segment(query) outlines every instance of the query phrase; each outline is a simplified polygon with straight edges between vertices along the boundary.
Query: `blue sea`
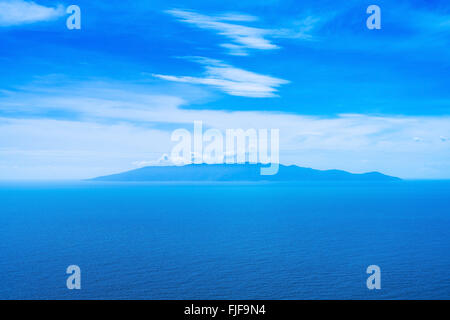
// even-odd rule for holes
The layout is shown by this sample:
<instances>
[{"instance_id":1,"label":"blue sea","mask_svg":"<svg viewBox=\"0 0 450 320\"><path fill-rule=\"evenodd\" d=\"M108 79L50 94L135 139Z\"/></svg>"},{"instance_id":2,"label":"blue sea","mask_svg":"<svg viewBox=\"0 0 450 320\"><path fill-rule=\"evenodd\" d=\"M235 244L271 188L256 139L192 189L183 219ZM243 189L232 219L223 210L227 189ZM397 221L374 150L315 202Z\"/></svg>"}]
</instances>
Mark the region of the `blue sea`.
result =
<instances>
[{"instance_id":1,"label":"blue sea","mask_svg":"<svg viewBox=\"0 0 450 320\"><path fill-rule=\"evenodd\" d=\"M0 190L0 299L450 299L450 181L397 181L391 182L217 183L106 183L84 182L37 183L1 183ZM66 286L66 267L77 264L81 270L81 290L68 290ZM381 270L381 290L369 290L366 286L368 265L378 265Z\"/></svg>"}]
</instances>

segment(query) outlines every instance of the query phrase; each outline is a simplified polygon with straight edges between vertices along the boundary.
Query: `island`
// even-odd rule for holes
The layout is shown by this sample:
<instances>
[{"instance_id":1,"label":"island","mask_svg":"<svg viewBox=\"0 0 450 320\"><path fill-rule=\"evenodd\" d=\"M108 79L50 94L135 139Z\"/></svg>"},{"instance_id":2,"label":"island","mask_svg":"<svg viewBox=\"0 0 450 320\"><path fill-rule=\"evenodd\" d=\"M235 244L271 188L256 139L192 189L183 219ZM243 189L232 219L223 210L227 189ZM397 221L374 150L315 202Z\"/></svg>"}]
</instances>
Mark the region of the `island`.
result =
<instances>
[{"instance_id":1,"label":"island","mask_svg":"<svg viewBox=\"0 0 450 320\"><path fill-rule=\"evenodd\" d=\"M261 164L190 164L181 166L148 166L133 170L115 174L88 179L92 181L187 181L292 181L397 181L402 179L396 177L390 176L377 172L372 172L356 174L340 170L319 170L291 165L280 165L278 173L274 175L260 175L261 166L268 166Z\"/></svg>"}]
</instances>

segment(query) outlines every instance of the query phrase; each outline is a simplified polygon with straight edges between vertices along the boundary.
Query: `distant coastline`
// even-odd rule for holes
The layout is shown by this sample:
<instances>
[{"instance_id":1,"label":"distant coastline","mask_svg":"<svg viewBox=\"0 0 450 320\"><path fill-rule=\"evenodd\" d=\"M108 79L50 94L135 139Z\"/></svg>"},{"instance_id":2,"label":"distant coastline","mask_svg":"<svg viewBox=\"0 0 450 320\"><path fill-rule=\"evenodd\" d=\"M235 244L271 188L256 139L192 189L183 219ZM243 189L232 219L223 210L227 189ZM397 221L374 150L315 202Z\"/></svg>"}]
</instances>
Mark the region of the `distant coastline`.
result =
<instances>
[{"instance_id":1,"label":"distant coastline","mask_svg":"<svg viewBox=\"0 0 450 320\"><path fill-rule=\"evenodd\" d=\"M264 175L260 175L260 168L266 166L261 164L191 164L182 166L149 166L125 172L88 179L90 181L164 181L260 181L398 181L402 179L396 177L390 176L377 172L372 172L356 174L340 170L319 170L291 165L290 166L280 165L278 174L270 176Z\"/></svg>"}]
</instances>

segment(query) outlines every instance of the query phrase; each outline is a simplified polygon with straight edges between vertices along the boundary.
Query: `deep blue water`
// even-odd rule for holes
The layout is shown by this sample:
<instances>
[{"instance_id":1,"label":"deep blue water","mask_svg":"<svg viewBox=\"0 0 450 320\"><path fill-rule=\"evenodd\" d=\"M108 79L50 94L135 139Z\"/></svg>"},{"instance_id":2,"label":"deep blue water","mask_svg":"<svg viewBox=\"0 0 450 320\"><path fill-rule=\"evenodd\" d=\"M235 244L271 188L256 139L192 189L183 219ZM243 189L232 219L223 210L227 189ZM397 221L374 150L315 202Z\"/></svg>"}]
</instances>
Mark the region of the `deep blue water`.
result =
<instances>
[{"instance_id":1,"label":"deep blue water","mask_svg":"<svg viewBox=\"0 0 450 320\"><path fill-rule=\"evenodd\" d=\"M402 181L386 183L351 183L189 184L65 183L0 184L0 299L266 299L450 299L450 181ZM67 290L65 269L72 264L81 266L82 290ZM373 264L381 267L381 290L367 290L366 285L366 267Z\"/></svg>"}]
</instances>

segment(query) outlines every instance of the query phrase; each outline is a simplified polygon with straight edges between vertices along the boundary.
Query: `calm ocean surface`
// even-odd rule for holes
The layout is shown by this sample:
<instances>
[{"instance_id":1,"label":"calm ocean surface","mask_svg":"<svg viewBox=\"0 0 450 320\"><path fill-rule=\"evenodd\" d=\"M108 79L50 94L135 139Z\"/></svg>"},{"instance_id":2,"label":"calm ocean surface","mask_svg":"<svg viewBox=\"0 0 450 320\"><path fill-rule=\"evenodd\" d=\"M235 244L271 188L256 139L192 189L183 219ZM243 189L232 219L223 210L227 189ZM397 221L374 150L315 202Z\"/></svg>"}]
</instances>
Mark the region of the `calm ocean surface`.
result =
<instances>
[{"instance_id":1,"label":"calm ocean surface","mask_svg":"<svg viewBox=\"0 0 450 320\"><path fill-rule=\"evenodd\" d=\"M323 183L213 184L99 183L87 182L65 183L0 183L0 299L401 299L450 299L450 181L402 181L386 183ZM72 263L81 267L82 290L67 290L65 269ZM366 285L366 267L373 264L381 267L381 290L367 290Z\"/></svg>"}]
</instances>

